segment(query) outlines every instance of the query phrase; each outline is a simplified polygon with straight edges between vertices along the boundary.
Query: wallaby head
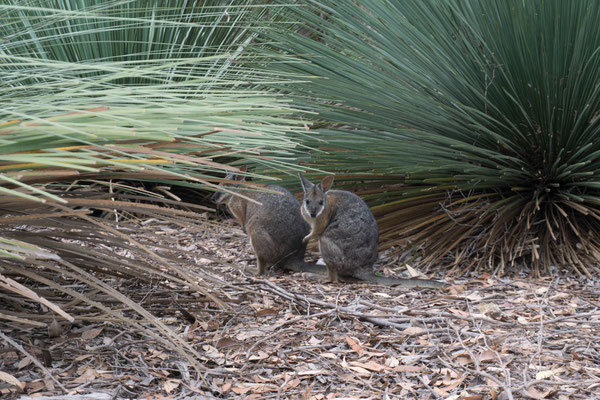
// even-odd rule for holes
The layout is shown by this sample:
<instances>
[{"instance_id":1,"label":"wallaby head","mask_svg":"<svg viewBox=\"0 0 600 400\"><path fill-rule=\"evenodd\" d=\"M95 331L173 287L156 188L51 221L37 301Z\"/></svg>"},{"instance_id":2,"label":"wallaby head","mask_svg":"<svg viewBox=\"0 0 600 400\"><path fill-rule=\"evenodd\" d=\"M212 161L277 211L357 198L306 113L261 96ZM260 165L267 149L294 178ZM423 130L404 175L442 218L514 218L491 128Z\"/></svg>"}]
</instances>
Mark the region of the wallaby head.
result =
<instances>
[{"instance_id":1,"label":"wallaby head","mask_svg":"<svg viewBox=\"0 0 600 400\"><path fill-rule=\"evenodd\" d=\"M241 182L245 181L245 175L239 173L231 172L226 175L223 182L218 185L221 187L233 187L240 186L235 182ZM233 195L231 192L215 192L210 198L215 204L220 205L227 202ZM244 166L240 168L240 173L245 173L248 167Z\"/></svg>"},{"instance_id":2,"label":"wallaby head","mask_svg":"<svg viewBox=\"0 0 600 400\"><path fill-rule=\"evenodd\" d=\"M331 175L324 178L320 183L314 184L305 178L299 173L299 177L301 182L304 193L303 203L302 201L303 214L313 219L316 218L323 213L323 211L327 209L327 197L326 193L332 185L334 177Z\"/></svg>"}]
</instances>

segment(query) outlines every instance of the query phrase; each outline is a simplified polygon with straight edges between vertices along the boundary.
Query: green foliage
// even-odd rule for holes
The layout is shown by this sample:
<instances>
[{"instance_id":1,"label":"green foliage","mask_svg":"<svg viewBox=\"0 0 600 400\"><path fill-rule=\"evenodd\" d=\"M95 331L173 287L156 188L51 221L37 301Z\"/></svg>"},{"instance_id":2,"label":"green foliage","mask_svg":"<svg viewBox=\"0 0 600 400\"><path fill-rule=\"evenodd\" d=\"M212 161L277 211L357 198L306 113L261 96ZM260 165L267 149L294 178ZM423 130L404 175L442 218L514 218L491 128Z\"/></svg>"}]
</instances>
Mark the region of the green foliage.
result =
<instances>
[{"instance_id":1,"label":"green foliage","mask_svg":"<svg viewBox=\"0 0 600 400\"><path fill-rule=\"evenodd\" d=\"M255 59L246 51L256 35L248 30L247 21L259 21L263 11L246 1L234 5L193 5L187 1L156 2L148 5L146 1L75 1L42 0L33 2L8 1L0 5L0 71L3 77L0 90L0 192L30 201L66 202L38 185L56 181L118 179L174 184L193 181L204 187L215 187L210 181L216 172L232 168L214 161L231 155L278 169L295 151L295 144L286 133L305 128L290 118L294 108L281 96L256 89L257 85L277 81L282 77L242 66L248 59Z\"/></svg>"},{"instance_id":2,"label":"green foliage","mask_svg":"<svg viewBox=\"0 0 600 400\"><path fill-rule=\"evenodd\" d=\"M600 179L597 172L600 162L599 118L600 90L600 5L597 1L544 1L366 0L358 2L316 1L304 0L299 7L286 8L286 17L295 22L302 35L292 29L264 32L279 53L287 54L290 62L279 65L281 71L316 76L312 83L279 86L295 95L298 104L317 114L324 126L308 145L325 151L313 153L314 166L341 173L342 183L359 191L372 204L381 224L384 247L408 242L421 246L427 263L454 254L456 265L494 265L501 269L525 256L537 266L559 265L590 275L586 263L600 261Z\"/></svg>"},{"instance_id":3,"label":"green foliage","mask_svg":"<svg viewBox=\"0 0 600 400\"><path fill-rule=\"evenodd\" d=\"M0 5L0 18L7 23L0 25L0 68L4 78L0 85L1 156L9 165L3 169L19 171L21 164L33 164L36 171L45 166L66 168L78 172L95 172L103 165L129 170L145 169L171 173L174 179L198 180L192 172L205 179L207 173L224 167L210 162L213 158L233 153L268 165L270 159L264 156L287 158L295 144L284 134L297 128L297 123L288 118L293 109L284 98L254 89L257 85L281 79L275 75L266 76L259 70L237 66L254 57L247 55L246 49L255 36L247 29L245 20L259 20L261 11L245 2L232 6L193 6L186 1L157 2L149 6L143 1L99 1L83 2L48 0L22 5L17 1ZM148 142L165 142L157 150L139 149ZM183 152L188 158L176 157Z\"/></svg>"},{"instance_id":4,"label":"green foliage","mask_svg":"<svg viewBox=\"0 0 600 400\"><path fill-rule=\"evenodd\" d=\"M7 290L35 301L37 297L19 285L25 278L42 283L71 298L81 295L65 286L45 279L50 273L82 283L120 300L146 320L152 321L166 339L197 366L196 352L137 304L133 304L97 277L109 275L174 282L206 295L218 306L226 307L213 290L204 289L199 272L177 269L177 259L156 254L145 241L127 235L135 229L121 216L162 218L186 227L204 223L195 213L123 201L151 197L163 203L175 203L166 197L169 185L180 184L213 189L216 173L238 169L223 162L234 158L281 170L297 151L291 132L305 130L305 126L291 117L296 108L284 97L258 88L291 78L245 66L250 61L259 61L248 50L256 35L248 29L250 23L258 24L267 8L254 6L251 2L214 2L119 0L39 0L29 1L7 0L0 5L0 209L0 281ZM118 226L90 215L92 209L107 212L119 211ZM82 296L91 306L139 328L139 324ZM160 186L158 190L131 187L131 181L144 181ZM98 184L110 188L111 193L97 189ZM115 255L130 254L130 259Z\"/></svg>"}]
</instances>

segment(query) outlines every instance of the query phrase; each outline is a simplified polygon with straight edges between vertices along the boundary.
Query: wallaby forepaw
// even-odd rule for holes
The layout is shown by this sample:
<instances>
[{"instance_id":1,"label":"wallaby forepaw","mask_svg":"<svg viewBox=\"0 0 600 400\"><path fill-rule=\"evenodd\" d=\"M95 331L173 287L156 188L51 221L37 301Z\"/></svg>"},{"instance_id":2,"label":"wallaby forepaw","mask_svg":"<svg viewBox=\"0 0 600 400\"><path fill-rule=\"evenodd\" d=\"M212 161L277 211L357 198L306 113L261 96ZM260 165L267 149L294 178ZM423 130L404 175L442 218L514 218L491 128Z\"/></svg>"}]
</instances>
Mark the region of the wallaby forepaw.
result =
<instances>
[{"instance_id":1,"label":"wallaby forepaw","mask_svg":"<svg viewBox=\"0 0 600 400\"><path fill-rule=\"evenodd\" d=\"M312 235L308 235L303 238L303 242L304 244L308 244L309 240L310 242L311 236Z\"/></svg>"}]
</instances>

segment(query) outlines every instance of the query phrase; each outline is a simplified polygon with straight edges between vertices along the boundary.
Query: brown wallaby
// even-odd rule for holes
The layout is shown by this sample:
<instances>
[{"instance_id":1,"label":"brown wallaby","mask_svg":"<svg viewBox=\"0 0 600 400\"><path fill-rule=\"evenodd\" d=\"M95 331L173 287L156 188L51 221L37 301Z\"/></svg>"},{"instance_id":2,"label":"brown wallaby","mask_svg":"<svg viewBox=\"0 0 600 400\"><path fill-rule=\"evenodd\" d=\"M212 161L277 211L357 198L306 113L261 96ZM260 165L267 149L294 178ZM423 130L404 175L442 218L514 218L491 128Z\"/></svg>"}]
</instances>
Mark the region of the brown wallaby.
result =
<instances>
[{"instance_id":1,"label":"brown wallaby","mask_svg":"<svg viewBox=\"0 0 600 400\"><path fill-rule=\"evenodd\" d=\"M270 192L239 189L238 193L261 204L259 204L229 192L216 192L211 199L217 204L226 204L229 210L243 227L250 238L250 243L257 258L258 274L265 275L269 268L275 266L294 271L305 271L317 273L324 273L324 267L311 263L304 262L306 246L302 239L309 233L309 227L300 214L300 205L298 201L289 191L282 187L273 185L268 185L263 188ZM243 181L245 177L238 174L230 174L224 178L237 182ZM238 188L242 185L230 182L221 185L228 188ZM245 172L245 166L240 171Z\"/></svg>"},{"instance_id":2,"label":"brown wallaby","mask_svg":"<svg viewBox=\"0 0 600 400\"><path fill-rule=\"evenodd\" d=\"M300 179L304 192L304 197L301 209L301 213L304 219L310 224L311 232L303 238L306 244L311 239L318 239L321 256L325 262L329 280L333 282L338 282L338 276L349 277L378 284L407 287L442 288L448 285L442 282L432 280L412 279L396 279L377 276L373 271L373 266L378 257L378 225L372 213L364 201L358 196L351 192L339 190L329 190L333 182L333 176L326 177L318 184L314 184L299 174Z\"/></svg>"}]
</instances>

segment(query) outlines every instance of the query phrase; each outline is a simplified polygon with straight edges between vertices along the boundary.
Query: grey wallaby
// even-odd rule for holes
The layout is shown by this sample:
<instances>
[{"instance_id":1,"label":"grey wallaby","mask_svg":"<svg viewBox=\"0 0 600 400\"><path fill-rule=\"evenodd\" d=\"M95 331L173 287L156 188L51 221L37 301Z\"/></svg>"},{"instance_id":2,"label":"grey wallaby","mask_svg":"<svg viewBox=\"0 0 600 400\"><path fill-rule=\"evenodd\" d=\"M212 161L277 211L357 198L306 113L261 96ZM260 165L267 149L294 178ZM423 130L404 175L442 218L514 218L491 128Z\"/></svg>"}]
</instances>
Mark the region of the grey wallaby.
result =
<instances>
[{"instance_id":1,"label":"grey wallaby","mask_svg":"<svg viewBox=\"0 0 600 400\"><path fill-rule=\"evenodd\" d=\"M310 224L311 232L302 239L306 243L313 238L318 240L321 256L325 262L329 281L337 282L339 276L353 278L378 284L405 287L442 288L448 285L439 281L419 279L398 279L376 276L372 268L378 257L378 225L372 213L366 204L360 197L353 193L341 190L329 190L333 182L333 176L327 176L319 184L314 184L299 174L300 179L304 192L304 197L301 208L301 213L304 219Z\"/></svg>"},{"instance_id":2,"label":"grey wallaby","mask_svg":"<svg viewBox=\"0 0 600 400\"><path fill-rule=\"evenodd\" d=\"M250 238L250 242L257 259L258 274L262 275L266 274L269 268L274 266L293 271L304 271L316 273L324 273L324 268L313 263L308 263L304 261L306 246L302 239L309 233L309 227L300 214L300 205L298 201L289 191L282 187L274 185L268 185L263 188L270 192L241 189L241 185L236 183L242 181L246 178L240 174L229 174L224 178L231 182L220 184L226 188L238 188L237 193L246 197L246 198L227 192L216 192L211 199L218 205L225 204L229 210L243 227ZM247 168L243 167L240 171L245 172Z\"/></svg>"}]
</instances>

